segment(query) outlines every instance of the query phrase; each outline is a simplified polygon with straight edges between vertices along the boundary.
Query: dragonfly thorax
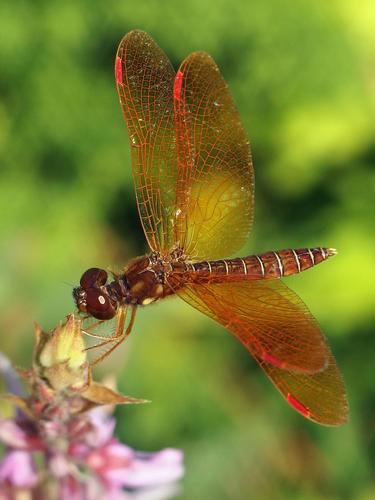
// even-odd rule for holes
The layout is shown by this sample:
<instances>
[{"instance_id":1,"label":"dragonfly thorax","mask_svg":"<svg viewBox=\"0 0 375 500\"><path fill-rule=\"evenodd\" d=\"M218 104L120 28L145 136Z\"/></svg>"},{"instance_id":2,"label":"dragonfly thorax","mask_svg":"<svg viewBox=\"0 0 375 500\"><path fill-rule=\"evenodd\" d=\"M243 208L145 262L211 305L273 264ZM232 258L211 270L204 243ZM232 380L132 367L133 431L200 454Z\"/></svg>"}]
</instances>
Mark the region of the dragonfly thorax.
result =
<instances>
[{"instance_id":1,"label":"dragonfly thorax","mask_svg":"<svg viewBox=\"0 0 375 500\"><path fill-rule=\"evenodd\" d=\"M123 275L118 276L117 280L120 284L124 283L127 289L127 295L124 301L136 305L147 305L173 293L167 283L168 276L172 269L169 263L161 258L160 254L153 252L152 254L138 258L131 262L127 267Z\"/></svg>"}]
</instances>

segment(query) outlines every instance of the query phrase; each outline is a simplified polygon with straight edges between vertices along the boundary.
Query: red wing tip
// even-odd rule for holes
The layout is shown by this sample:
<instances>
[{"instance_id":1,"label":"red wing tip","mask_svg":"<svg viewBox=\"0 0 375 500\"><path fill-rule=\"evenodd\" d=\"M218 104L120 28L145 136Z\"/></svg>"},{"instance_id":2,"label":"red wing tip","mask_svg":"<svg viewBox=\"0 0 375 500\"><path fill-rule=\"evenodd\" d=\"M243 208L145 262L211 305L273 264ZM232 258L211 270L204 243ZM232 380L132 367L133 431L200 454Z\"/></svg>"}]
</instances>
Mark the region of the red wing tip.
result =
<instances>
[{"instance_id":1,"label":"red wing tip","mask_svg":"<svg viewBox=\"0 0 375 500\"><path fill-rule=\"evenodd\" d=\"M338 410L336 416L330 415L329 418L317 418L317 416L313 414L309 408L304 405L289 392L286 397L288 402L294 409L305 417L309 419L318 424L331 427L337 427L346 424L349 420L349 409L347 403Z\"/></svg>"},{"instance_id":2,"label":"red wing tip","mask_svg":"<svg viewBox=\"0 0 375 500\"><path fill-rule=\"evenodd\" d=\"M297 411L307 418L311 418L311 414L310 410L299 401L295 398L289 392L287 395L287 400L292 407Z\"/></svg>"}]
</instances>

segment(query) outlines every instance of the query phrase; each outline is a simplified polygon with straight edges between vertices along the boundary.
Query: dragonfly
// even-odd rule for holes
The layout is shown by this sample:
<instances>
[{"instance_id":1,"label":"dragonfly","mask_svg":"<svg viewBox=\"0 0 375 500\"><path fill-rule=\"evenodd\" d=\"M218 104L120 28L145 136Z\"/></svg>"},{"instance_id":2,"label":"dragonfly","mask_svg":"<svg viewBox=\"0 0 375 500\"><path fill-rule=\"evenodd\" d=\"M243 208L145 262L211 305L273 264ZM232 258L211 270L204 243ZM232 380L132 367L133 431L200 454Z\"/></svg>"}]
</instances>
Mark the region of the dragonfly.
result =
<instances>
[{"instance_id":1,"label":"dragonfly","mask_svg":"<svg viewBox=\"0 0 375 500\"><path fill-rule=\"evenodd\" d=\"M101 323L114 318L116 324L114 333L98 345L111 344L105 356L125 340L132 330L138 309L175 295L225 327L251 354L291 407L308 419L323 425L338 426L348 420L348 405L342 377L326 339L317 322L301 299L279 279L304 271L336 255L336 249L323 247L287 249L248 256L229 258L241 249L248 237L253 221L254 195L254 174L248 138L228 86L211 56L204 52L194 52L185 58L176 73L167 56L148 33L136 30L129 33L120 42L115 61L115 78L119 99L129 136L134 184L139 215L150 250L147 255L135 258L119 273L112 273L110 279L105 269L91 268L82 274L79 287L74 288L73 295L79 311Z\"/></svg>"}]
</instances>

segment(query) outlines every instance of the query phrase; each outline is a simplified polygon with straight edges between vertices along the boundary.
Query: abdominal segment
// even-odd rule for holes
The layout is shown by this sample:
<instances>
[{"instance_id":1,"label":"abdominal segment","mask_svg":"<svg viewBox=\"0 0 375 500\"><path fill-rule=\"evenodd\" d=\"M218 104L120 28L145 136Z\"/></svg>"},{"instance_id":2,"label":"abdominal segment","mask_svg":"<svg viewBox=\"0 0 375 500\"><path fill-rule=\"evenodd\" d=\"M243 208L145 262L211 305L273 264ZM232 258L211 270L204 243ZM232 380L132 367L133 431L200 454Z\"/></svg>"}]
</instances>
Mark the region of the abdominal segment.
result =
<instances>
[{"instance_id":1,"label":"abdominal segment","mask_svg":"<svg viewBox=\"0 0 375 500\"><path fill-rule=\"evenodd\" d=\"M336 254L335 249L318 247L319 248L287 249L239 258L218 260L214 261L204 261L196 263L186 263L185 266L190 275L189 281L203 283L205 282L232 281L247 279L252 280L280 278L301 272L325 260L329 257Z\"/></svg>"}]
</instances>

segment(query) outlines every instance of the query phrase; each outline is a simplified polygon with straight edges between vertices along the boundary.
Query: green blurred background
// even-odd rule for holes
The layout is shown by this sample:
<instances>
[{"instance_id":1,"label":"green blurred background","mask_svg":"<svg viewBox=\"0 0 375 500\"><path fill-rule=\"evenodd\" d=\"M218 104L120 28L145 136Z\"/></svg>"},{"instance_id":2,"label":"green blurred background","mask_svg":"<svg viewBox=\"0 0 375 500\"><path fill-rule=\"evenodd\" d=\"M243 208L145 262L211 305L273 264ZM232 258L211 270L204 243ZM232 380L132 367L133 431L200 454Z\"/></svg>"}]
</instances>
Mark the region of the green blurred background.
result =
<instances>
[{"instance_id":1,"label":"green blurred background","mask_svg":"<svg viewBox=\"0 0 375 500\"><path fill-rule=\"evenodd\" d=\"M134 199L128 142L113 79L113 62L119 39L134 27L148 31L170 57L175 67L192 50L205 50L214 56L231 88L252 143L256 180L256 214L253 234L243 254L290 247L335 246L340 256L287 282L309 305L327 334L346 381L351 407L351 423L339 429L318 427L290 409L243 348L221 328L177 299L141 310L131 339L98 368L98 377L114 372L124 393L153 400L151 405L119 409L117 435L137 449L153 450L165 446L181 447L186 453L187 472L181 495L183 499L375 498L375 334L373 326L374 238L370 216L374 212L375 3L371 0L252 1L194 0L189 2L131 1L24 1L0 3L0 316L1 348L17 365L28 365L33 342L32 322L36 319L49 329L74 308L70 292L83 270L91 266L119 268L130 258L146 251Z\"/></svg>"}]
</instances>

